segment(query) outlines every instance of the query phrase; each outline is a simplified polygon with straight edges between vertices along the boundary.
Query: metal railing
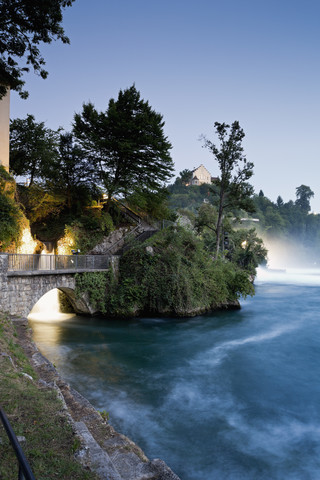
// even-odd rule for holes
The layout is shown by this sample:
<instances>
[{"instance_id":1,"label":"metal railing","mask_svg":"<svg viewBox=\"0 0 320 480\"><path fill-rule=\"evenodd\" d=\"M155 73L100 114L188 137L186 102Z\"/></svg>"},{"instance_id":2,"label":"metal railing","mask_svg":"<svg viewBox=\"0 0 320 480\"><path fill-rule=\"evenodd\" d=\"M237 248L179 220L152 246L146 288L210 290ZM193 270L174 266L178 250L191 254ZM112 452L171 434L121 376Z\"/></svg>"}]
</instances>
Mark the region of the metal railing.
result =
<instances>
[{"instance_id":1,"label":"metal railing","mask_svg":"<svg viewBox=\"0 0 320 480\"><path fill-rule=\"evenodd\" d=\"M29 464L27 461L19 442L5 413L0 406L0 418L14 451L18 461L19 467L18 480L36 480L33 474Z\"/></svg>"},{"instance_id":2,"label":"metal railing","mask_svg":"<svg viewBox=\"0 0 320 480\"><path fill-rule=\"evenodd\" d=\"M112 251L113 252L117 251L117 247L115 251L114 248L120 245L121 243L124 244L129 241L135 238L136 235L135 235L141 227L139 223L138 225L131 230L122 237L117 241L114 243L106 250L107 254Z\"/></svg>"},{"instance_id":3,"label":"metal railing","mask_svg":"<svg viewBox=\"0 0 320 480\"><path fill-rule=\"evenodd\" d=\"M110 256L106 255L58 255L24 254L8 254L8 271L43 271L66 270L103 270L108 268L110 264Z\"/></svg>"}]
</instances>

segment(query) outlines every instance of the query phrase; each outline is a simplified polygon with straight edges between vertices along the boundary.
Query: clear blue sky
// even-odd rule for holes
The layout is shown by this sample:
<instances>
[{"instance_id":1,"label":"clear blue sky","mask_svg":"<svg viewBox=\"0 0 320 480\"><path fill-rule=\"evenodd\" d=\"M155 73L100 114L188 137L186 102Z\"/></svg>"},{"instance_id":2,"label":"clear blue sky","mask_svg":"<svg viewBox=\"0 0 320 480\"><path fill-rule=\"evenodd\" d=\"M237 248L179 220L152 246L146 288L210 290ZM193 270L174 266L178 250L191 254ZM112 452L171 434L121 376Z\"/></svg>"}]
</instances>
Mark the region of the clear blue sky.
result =
<instances>
[{"instance_id":1,"label":"clear blue sky","mask_svg":"<svg viewBox=\"0 0 320 480\"><path fill-rule=\"evenodd\" d=\"M117 97L118 91L135 83L143 98L149 101L152 107L164 116L166 134L173 145L172 156L176 166L176 173L185 168L191 169L203 163L214 176L219 172L209 151L203 149L199 138L202 133L214 140L214 121L230 123L238 119L246 134L244 145L247 158L255 164L252 183L258 193L261 188L274 202L279 194L287 201L295 198L295 188L302 184L308 185L316 193L311 207L320 213L320 154L318 137L320 133L320 103L319 99L320 77L320 0L224 0L161 0L76 0L73 6L65 11L63 26L71 41L69 46L56 42L42 49L50 76L45 81L32 74L26 76L30 98L24 102L13 92L11 99L11 118L23 118L29 113L53 129L61 126L70 131L74 113L81 111L83 102L92 101L99 110L106 110L109 99Z\"/></svg>"}]
</instances>

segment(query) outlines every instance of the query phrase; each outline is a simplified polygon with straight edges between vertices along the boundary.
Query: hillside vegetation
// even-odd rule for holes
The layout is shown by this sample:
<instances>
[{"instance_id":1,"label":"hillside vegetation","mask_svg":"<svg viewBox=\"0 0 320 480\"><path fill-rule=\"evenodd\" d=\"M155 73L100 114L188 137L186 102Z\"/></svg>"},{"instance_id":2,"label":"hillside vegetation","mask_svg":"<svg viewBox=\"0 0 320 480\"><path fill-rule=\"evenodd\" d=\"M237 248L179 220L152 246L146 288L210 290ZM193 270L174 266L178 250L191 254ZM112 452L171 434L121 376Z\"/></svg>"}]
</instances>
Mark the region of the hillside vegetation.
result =
<instances>
[{"instance_id":1,"label":"hillside vegetation","mask_svg":"<svg viewBox=\"0 0 320 480\"><path fill-rule=\"evenodd\" d=\"M102 273L81 274L77 275L78 294L88 292L91 300L97 305L104 314L114 316L132 316L144 314L153 314L183 316L193 315L214 309L234 306L238 306L237 300L240 296L253 295L254 289L248 271L222 257L214 260L211 254L206 250L204 242L192 232L178 226L173 226L159 232L141 245L135 245L120 258L119 278L115 279L111 272L106 275Z\"/></svg>"}]
</instances>

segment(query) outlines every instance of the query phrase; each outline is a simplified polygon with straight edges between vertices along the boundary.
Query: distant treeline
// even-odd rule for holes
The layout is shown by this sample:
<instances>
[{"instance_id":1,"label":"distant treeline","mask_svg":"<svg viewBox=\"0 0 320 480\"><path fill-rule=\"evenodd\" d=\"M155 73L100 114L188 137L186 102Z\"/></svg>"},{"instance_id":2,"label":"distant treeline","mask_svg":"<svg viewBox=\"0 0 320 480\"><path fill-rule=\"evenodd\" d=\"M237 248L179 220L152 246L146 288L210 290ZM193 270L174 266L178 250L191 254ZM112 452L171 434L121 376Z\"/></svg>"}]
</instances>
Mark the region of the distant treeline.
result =
<instances>
[{"instance_id":1,"label":"distant treeline","mask_svg":"<svg viewBox=\"0 0 320 480\"><path fill-rule=\"evenodd\" d=\"M299 254L313 263L320 263L320 215L311 213L310 200L314 195L309 186L303 185L296 188L296 199L284 202L280 194L275 203L266 197L261 189L253 198L256 212L249 216L260 220L254 224L259 235L263 237L267 243L276 240L291 246L294 244L299 247ZM187 186L182 183L179 176L175 183L168 187L170 193L169 202L170 209L179 210L189 210L196 215L203 203L208 203L215 206L216 202L215 193L210 184L204 184L200 186ZM234 215L239 217L248 216L238 211L234 210Z\"/></svg>"}]
</instances>

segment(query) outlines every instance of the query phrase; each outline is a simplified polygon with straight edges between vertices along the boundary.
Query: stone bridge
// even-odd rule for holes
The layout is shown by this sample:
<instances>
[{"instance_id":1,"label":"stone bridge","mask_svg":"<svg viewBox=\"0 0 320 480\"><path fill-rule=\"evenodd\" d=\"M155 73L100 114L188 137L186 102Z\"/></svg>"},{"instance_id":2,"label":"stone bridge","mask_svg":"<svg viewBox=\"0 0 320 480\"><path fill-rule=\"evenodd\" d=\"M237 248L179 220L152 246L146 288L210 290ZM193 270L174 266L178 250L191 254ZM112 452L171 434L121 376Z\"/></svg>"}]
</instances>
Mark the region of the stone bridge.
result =
<instances>
[{"instance_id":1,"label":"stone bridge","mask_svg":"<svg viewBox=\"0 0 320 480\"><path fill-rule=\"evenodd\" d=\"M75 296L75 274L90 271L107 271L109 266L115 263L115 257L99 256L69 256L0 254L0 311L8 313L15 316L22 316L26 317L40 298L49 291L56 288L65 293L76 313L90 314L95 313L87 301L86 296L80 299Z\"/></svg>"}]
</instances>

